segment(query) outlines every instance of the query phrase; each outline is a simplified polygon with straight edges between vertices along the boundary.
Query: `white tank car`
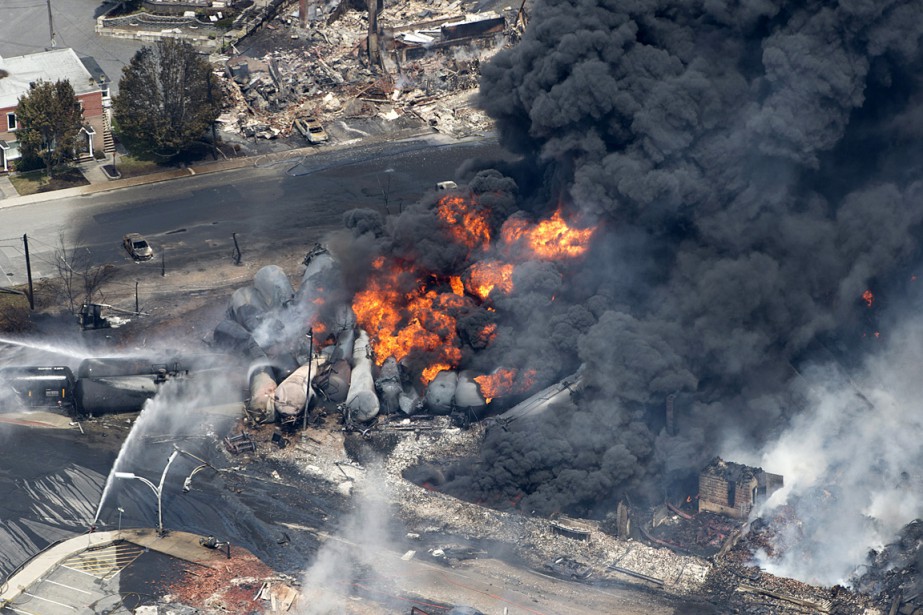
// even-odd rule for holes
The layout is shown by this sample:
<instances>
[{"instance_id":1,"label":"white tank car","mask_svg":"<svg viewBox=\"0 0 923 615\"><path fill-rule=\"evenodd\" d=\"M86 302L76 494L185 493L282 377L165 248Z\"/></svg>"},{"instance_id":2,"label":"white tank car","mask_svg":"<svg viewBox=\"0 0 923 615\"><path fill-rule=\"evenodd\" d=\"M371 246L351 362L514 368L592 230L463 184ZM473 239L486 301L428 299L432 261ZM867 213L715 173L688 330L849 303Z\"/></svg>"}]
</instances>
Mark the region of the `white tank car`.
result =
<instances>
[{"instance_id":1,"label":"white tank car","mask_svg":"<svg viewBox=\"0 0 923 615\"><path fill-rule=\"evenodd\" d=\"M364 330L360 330L354 344L352 373L346 401L346 406L349 418L355 421L362 422L370 421L378 415L380 407L372 372L371 350L368 335Z\"/></svg>"},{"instance_id":2,"label":"white tank car","mask_svg":"<svg viewBox=\"0 0 923 615\"><path fill-rule=\"evenodd\" d=\"M464 370L458 374L458 380L454 396L454 405L456 409L461 411L479 413L485 408L486 402L475 379L480 374L469 370Z\"/></svg>"},{"instance_id":3,"label":"white tank car","mask_svg":"<svg viewBox=\"0 0 923 615\"><path fill-rule=\"evenodd\" d=\"M258 270L254 277L253 285L269 309L277 309L286 307L293 302L295 295L294 290L288 278L282 268L276 265L267 265Z\"/></svg>"},{"instance_id":4,"label":"white tank car","mask_svg":"<svg viewBox=\"0 0 923 615\"><path fill-rule=\"evenodd\" d=\"M267 306L260 293L252 286L239 288L232 293L227 310L228 316L247 330L252 332L258 328L267 311Z\"/></svg>"},{"instance_id":5,"label":"white tank car","mask_svg":"<svg viewBox=\"0 0 923 615\"><path fill-rule=\"evenodd\" d=\"M325 361L324 357L316 357L311 362L301 366L276 387L273 400L277 418L281 422L289 421L301 415L305 407L306 395L310 395L313 403L316 393L312 385L309 389L306 385L306 381L309 376L309 371L311 377L321 369Z\"/></svg>"}]
</instances>

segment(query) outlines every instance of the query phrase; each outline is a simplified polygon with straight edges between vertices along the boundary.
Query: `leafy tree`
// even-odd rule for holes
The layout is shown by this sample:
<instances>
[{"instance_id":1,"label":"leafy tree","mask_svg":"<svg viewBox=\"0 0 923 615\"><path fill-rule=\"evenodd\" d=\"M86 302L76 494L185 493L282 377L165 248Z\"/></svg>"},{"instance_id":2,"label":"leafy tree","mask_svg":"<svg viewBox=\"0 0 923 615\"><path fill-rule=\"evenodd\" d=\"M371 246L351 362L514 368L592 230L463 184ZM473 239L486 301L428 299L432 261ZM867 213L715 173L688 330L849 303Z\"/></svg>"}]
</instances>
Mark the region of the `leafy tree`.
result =
<instances>
[{"instance_id":1,"label":"leafy tree","mask_svg":"<svg viewBox=\"0 0 923 615\"><path fill-rule=\"evenodd\" d=\"M60 80L55 83L40 81L33 85L31 89L19 99L16 114L20 127L17 134L23 158L43 161L50 176L62 162L75 156L77 140L83 119L83 114L73 88L68 80Z\"/></svg>"},{"instance_id":2,"label":"leafy tree","mask_svg":"<svg viewBox=\"0 0 923 615\"><path fill-rule=\"evenodd\" d=\"M120 136L128 148L137 153L151 153L162 158L169 159L181 154L204 136L219 114L223 97L223 92L207 61L200 56L188 42L162 38L154 47L142 47L123 70L118 94L113 101L116 126Z\"/></svg>"}]
</instances>

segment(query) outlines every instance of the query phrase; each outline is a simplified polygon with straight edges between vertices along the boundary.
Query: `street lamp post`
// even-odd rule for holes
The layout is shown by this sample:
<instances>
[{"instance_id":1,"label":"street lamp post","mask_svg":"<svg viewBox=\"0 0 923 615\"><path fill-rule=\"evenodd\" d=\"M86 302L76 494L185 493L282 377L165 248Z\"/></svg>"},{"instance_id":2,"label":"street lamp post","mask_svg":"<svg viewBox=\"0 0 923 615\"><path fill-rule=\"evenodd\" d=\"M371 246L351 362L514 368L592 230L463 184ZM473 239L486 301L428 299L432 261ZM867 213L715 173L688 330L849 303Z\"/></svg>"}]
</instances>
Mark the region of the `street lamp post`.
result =
<instances>
[{"instance_id":1,"label":"street lamp post","mask_svg":"<svg viewBox=\"0 0 923 615\"><path fill-rule=\"evenodd\" d=\"M158 529L161 536L164 534L162 509L162 492L165 478L172 463L179 453L178 449L174 451L169 457L160 479L159 485L155 485L148 479L129 472L115 472L114 477L121 479L136 479L142 482L152 490L157 498L158 520Z\"/></svg>"},{"instance_id":2,"label":"street lamp post","mask_svg":"<svg viewBox=\"0 0 923 615\"><path fill-rule=\"evenodd\" d=\"M303 429L307 428L308 413L309 409L311 394L311 368L313 360L313 328L310 328L306 336L309 342L308 366L306 382L306 396L303 419Z\"/></svg>"}]
</instances>

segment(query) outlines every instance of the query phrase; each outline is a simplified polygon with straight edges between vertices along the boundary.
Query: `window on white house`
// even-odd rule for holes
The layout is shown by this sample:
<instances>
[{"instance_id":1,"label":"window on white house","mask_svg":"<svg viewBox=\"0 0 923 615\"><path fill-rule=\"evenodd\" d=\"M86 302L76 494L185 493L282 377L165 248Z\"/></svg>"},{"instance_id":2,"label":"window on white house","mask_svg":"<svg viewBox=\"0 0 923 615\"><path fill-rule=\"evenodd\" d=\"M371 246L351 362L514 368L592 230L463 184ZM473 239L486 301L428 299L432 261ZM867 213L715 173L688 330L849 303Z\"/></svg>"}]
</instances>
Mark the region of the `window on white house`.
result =
<instances>
[{"instance_id":1,"label":"window on white house","mask_svg":"<svg viewBox=\"0 0 923 615\"><path fill-rule=\"evenodd\" d=\"M8 131L12 132L17 129L17 121L15 113L11 112L7 112L7 119Z\"/></svg>"}]
</instances>

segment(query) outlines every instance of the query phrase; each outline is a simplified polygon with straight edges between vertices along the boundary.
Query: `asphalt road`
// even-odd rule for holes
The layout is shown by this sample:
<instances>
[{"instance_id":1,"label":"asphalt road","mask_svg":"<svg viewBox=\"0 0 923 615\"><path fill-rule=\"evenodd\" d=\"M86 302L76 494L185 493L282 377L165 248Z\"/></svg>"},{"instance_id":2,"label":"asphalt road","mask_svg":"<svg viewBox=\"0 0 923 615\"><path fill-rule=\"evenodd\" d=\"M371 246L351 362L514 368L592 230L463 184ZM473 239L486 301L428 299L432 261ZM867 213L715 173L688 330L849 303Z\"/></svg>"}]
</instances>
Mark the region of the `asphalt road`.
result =
<instances>
[{"instance_id":1,"label":"asphalt road","mask_svg":"<svg viewBox=\"0 0 923 615\"><path fill-rule=\"evenodd\" d=\"M33 279L56 275L55 253L64 245L88 250L94 264L127 264L130 260L120 243L123 234L136 231L148 237L158 257L139 266L160 269L161 257L169 264L203 260L233 253L235 232L242 251L271 248L272 244L300 242L308 249L328 232L341 227L342 213L358 206L393 213L426 195L439 180L454 178L454 170L468 158L508 157L493 140L446 144L424 139L326 151L303 159L179 179L173 181L24 206L0 208L0 286L13 286L27 282L22 236L28 234Z\"/></svg>"},{"instance_id":2,"label":"asphalt road","mask_svg":"<svg viewBox=\"0 0 923 615\"><path fill-rule=\"evenodd\" d=\"M52 18L55 34L55 47L60 48L72 47L80 57L89 56L93 57L113 82L112 94L116 93L122 69L144 42L98 36L95 31L96 18L110 6L98 0L50 0ZM43 51L52 47L48 15L48 2L44 0L3 0L0 4L0 56L7 57L18 56Z\"/></svg>"}]
</instances>

